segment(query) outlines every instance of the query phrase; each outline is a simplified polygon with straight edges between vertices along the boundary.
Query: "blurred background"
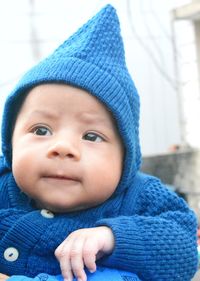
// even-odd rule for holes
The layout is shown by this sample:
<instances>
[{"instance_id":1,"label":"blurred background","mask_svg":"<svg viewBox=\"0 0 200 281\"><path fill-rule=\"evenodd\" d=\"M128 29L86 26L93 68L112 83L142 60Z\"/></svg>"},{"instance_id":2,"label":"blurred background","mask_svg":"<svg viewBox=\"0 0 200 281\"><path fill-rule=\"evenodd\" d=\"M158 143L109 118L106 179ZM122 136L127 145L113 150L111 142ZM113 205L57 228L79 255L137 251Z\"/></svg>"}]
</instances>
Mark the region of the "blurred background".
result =
<instances>
[{"instance_id":1,"label":"blurred background","mask_svg":"<svg viewBox=\"0 0 200 281\"><path fill-rule=\"evenodd\" d=\"M71 1L63 0L0 0L0 116L2 115L4 100L23 73L40 60L49 54L79 27L103 7L106 3L111 3L117 10L120 19L126 54L127 65L140 94L141 100L141 111L140 132L143 161L142 169L158 176L172 188L181 193L198 214L200 207L200 156L199 152L200 142L199 122L200 118L200 12L200 1L168 0L163 1L157 0L75 0Z\"/></svg>"},{"instance_id":2,"label":"blurred background","mask_svg":"<svg viewBox=\"0 0 200 281\"><path fill-rule=\"evenodd\" d=\"M113 4L117 11L120 19L122 34L125 46L127 65L140 94L141 104L140 137L143 156L142 170L159 177L172 189L185 199L195 211L200 223L200 134L199 130L200 112L200 0L193 1L175 0L109 0L75 0L71 1L63 0L0 0L0 122L3 109L4 100L24 72L50 53L69 36L107 3Z\"/></svg>"}]
</instances>

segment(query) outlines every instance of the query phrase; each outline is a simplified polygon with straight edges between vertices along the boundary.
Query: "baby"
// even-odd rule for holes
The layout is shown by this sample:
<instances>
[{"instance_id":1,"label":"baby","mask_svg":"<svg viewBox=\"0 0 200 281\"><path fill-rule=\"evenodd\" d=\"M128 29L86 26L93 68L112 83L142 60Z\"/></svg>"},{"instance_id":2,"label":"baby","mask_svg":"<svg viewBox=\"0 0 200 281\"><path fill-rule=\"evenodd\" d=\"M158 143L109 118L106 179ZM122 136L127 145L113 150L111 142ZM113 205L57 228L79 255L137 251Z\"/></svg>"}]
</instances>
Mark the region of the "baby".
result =
<instances>
[{"instance_id":1,"label":"baby","mask_svg":"<svg viewBox=\"0 0 200 281\"><path fill-rule=\"evenodd\" d=\"M158 179L140 172L141 155L139 140L139 99L137 91L126 67L123 42L121 36L118 18L115 10L111 5L107 5L50 55L26 73L6 101L2 125L2 147L3 155L0 162L0 272L9 275L18 275L20 280L26 278L21 276L34 277L42 273L53 275L62 274L65 280L70 281L75 277L80 281L85 281L87 277L86 271L95 272L98 267L114 268L136 274L144 281L171 280L190 281L197 268L196 218L185 202L174 193L168 190Z\"/></svg>"}]
</instances>

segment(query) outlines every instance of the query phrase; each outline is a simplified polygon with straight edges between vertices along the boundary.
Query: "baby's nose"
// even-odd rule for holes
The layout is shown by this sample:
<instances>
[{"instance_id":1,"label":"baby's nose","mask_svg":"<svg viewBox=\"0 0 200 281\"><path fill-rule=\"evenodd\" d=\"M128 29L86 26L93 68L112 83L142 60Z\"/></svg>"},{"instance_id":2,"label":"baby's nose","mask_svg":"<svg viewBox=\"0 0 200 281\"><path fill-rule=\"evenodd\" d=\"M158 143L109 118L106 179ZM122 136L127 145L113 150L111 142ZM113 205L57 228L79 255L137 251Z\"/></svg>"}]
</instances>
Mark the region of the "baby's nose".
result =
<instances>
[{"instance_id":1,"label":"baby's nose","mask_svg":"<svg viewBox=\"0 0 200 281\"><path fill-rule=\"evenodd\" d=\"M49 158L56 157L65 158L69 158L77 160L81 159L80 158L80 150L77 144L76 146L71 140L71 142L66 140L67 141L61 140L59 140L52 144L48 150L48 156Z\"/></svg>"}]
</instances>

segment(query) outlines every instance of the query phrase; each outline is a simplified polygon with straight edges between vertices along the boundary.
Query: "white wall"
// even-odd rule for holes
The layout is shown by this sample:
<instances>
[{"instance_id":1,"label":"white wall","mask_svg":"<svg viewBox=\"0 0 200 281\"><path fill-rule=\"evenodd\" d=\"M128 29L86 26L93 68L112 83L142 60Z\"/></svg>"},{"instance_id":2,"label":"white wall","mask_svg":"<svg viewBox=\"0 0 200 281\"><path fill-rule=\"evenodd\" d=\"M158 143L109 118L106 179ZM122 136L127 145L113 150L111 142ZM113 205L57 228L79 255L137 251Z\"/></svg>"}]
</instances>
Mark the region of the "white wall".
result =
<instances>
[{"instance_id":1,"label":"white wall","mask_svg":"<svg viewBox=\"0 0 200 281\"><path fill-rule=\"evenodd\" d=\"M198 128L199 127L200 113L200 86L199 81L198 66L196 48L196 41L193 22L191 21L177 21L175 24L176 40L179 53L178 59L180 92L182 100L183 112L183 119L185 130L185 138L188 144L194 147L200 148L200 132Z\"/></svg>"},{"instance_id":2,"label":"white wall","mask_svg":"<svg viewBox=\"0 0 200 281\"><path fill-rule=\"evenodd\" d=\"M178 104L176 87L177 87L171 28L171 21L169 12L173 6L189 1L178 0L178 1L167 0L163 1L157 0L132 0L128 1L114 0L110 1L98 0L75 0L71 1L61 0L22 0L18 1L14 0L0 0L0 40L1 44L0 61L0 114L2 113L5 96L14 85L23 72L33 65L41 58L47 55L90 17L94 14L107 3L113 4L118 11L121 23L122 32L124 39L128 66L141 96L141 141L143 154L156 154L168 151L169 147L174 144L180 143L180 129Z\"/></svg>"}]
</instances>

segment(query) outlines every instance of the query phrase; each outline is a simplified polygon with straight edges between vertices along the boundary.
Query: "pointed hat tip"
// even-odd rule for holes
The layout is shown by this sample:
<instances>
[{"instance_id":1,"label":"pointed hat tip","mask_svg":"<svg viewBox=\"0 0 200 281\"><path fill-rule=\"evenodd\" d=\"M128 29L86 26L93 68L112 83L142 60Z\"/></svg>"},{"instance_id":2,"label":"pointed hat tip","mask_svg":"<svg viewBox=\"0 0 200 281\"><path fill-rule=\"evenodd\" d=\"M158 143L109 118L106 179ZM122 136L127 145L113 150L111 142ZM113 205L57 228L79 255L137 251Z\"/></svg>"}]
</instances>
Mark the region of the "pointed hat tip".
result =
<instances>
[{"instance_id":1,"label":"pointed hat tip","mask_svg":"<svg viewBox=\"0 0 200 281\"><path fill-rule=\"evenodd\" d=\"M110 14L114 14L112 13L116 14L116 8L110 4L106 4L108 5L103 6L99 12L100 14L103 13L101 14L105 13Z\"/></svg>"}]
</instances>

